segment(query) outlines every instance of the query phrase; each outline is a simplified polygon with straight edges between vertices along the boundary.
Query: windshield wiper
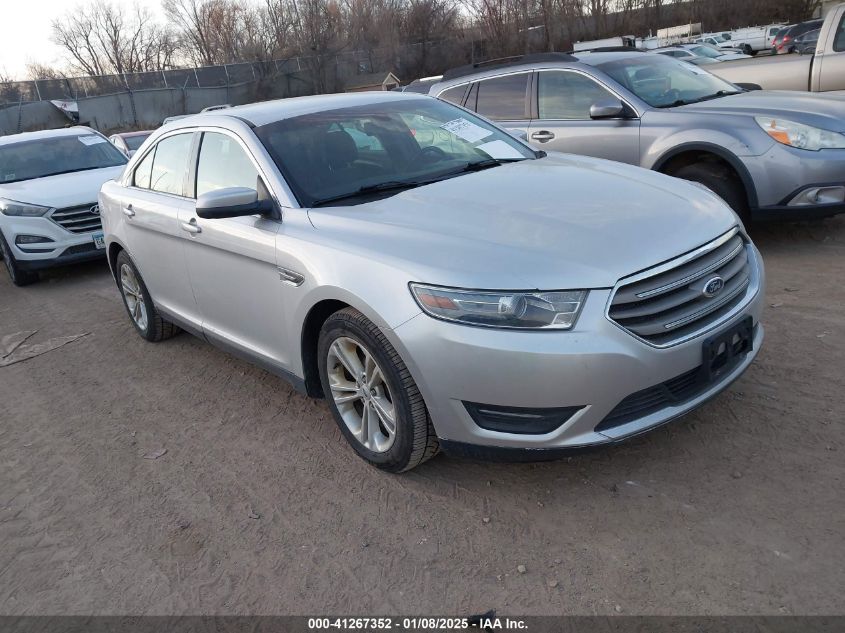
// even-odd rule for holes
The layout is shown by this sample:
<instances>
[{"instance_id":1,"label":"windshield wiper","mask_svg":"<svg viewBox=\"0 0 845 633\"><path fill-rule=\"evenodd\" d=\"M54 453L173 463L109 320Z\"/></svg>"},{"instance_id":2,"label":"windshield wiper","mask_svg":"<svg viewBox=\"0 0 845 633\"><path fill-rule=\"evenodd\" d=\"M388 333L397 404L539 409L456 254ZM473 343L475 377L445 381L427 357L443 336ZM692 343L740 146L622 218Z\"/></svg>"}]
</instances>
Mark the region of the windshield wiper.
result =
<instances>
[{"instance_id":1,"label":"windshield wiper","mask_svg":"<svg viewBox=\"0 0 845 633\"><path fill-rule=\"evenodd\" d=\"M658 108L669 108L692 104L737 94L739 94L743 91L734 91L720 90L715 93L698 98L689 100L684 100L680 99L668 104L656 106Z\"/></svg>"},{"instance_id":2,"label":"windshield wiper","mask_svg":"<svg viewBox=\"0 0 845 633\"><path fill-rule=\"evenodd\" d=\"M414 188L428 183L433 181L390 181L369 185L364 185L353 191L318 199L312 202L311 206L314 207L320 206L331 202L363 196L375 193L406 190Z\"/></svg>"},{"instance_id":3,"label":"windshield wiper","mask_svg":"<svg viewBox=\"0 0 845 633\"><path fill-rule=\"evenodd\" d=\"M462 167L456 170L438 174L430 178L419 180L409 180L387 181L370 185L365 185L353 191L318 199L311 203L311 207L318 207L332 202L386 192L397 192L414 188L454 177L465 173L479 171L507 163L528 160L524 158L512 158L494 159L490 158L479 161L472 161L467 163Z\"/></svg>"}]
</instances>

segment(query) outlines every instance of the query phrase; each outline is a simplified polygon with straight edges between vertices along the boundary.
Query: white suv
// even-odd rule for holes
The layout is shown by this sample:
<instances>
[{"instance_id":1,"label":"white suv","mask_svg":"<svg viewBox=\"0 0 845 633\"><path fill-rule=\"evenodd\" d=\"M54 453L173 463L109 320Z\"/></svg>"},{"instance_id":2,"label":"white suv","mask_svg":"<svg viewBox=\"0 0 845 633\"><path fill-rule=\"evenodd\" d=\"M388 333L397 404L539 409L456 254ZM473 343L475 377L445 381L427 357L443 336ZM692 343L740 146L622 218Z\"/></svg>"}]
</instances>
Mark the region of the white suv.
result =
<instances>
[{"instance_id":1,"label":"white suv","mask_svg":"<svg viewBox=\"0 0 845 633\"><path fill-rule=\"evenodd\" d=\"M0 253L13 282L20 287L38 280L37 270L102 257L105 247L97 200L98 193L103 183L121 175L127 158L101 134L87 127L76 127L0 137Z\"/></svg>"}]
</instances>

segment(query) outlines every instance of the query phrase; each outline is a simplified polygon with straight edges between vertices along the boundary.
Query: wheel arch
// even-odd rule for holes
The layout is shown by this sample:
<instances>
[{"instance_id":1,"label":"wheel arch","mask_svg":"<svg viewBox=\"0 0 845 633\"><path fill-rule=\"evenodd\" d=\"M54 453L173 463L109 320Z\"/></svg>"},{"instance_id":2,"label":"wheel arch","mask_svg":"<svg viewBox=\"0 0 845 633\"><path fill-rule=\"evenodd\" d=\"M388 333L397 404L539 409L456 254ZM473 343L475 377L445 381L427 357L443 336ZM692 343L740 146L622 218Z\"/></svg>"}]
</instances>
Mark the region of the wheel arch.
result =
<instances>
[{"instance_id":1,"label":"wheel arch","mask_svg":"<svg viewBox=\"0 0 845 633\"><path fill-rule=\"evenodd\" d=\"M695 163L709 157L714 158L728 166L736 174L743 186L749 209L755 209L758 205L757 194L753 179L748 170L739 158L731 152L722 147L709 143L694 143L681 144L664 153L657 159L652 167L654 171L668 174L670 169Z\"/></svg>"}]
</instances>

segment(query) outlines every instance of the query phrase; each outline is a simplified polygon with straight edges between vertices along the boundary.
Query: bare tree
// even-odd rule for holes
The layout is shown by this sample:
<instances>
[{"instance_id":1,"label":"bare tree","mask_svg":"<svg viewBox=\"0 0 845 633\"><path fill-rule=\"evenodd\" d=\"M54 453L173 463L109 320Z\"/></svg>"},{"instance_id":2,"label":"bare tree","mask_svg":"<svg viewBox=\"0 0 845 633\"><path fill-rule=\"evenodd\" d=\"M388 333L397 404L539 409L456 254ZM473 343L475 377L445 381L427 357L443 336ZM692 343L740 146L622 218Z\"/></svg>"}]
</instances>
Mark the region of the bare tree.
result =
<instances>
[{"instance_id":1,"label":"bare tree","mask_svg":"<svg viewBox=\"0 0 845 633\"><path fill-rule=\"evenodd\" d=\"M92 5L77 8L52 23L53 41L63 49L72 70L91 75L117 74L165 69L172 66L176 46L173 34L164 27L155 23L147 10L138 7L131 13L104 0L99 0Z\"/></svg>"}]
</instances>

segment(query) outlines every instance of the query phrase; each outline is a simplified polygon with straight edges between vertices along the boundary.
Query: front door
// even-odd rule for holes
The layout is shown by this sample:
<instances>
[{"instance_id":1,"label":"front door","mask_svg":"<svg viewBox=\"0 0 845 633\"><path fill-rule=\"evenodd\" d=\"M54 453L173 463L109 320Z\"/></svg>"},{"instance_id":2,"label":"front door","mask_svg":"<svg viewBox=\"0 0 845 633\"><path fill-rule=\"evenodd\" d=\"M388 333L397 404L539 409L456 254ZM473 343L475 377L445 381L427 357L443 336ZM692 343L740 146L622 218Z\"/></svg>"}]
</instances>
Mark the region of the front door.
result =
<instances>
[{"instance_id":1,"label":"front door","mask_svg":"<svg viewBox=\"0 0 845 633\"><path fill-rule=\"evenodd\" d=\"M594 79L579 72L566 70L549 70L537 72L537 119L530 122L529 141L535 148L598 157L633 164L639 164L639 144L640 120L634 117L624 118L593 120L590 116L590 107L599 100L618 98L614 94Z\"/></svg>"},{"instance_id":2,"label":"front door","mask_svg":"<svg viewBox=\"0 0 845 633\"><path fill-rule=\"evenodd\" d=\"M179 222L185 245L185 253L192 288L202 315L202 329L208 339L272 370L289 368L290 352L285 345L281 282L276 260L276 236L281 226L279 221L257 215L222 219L203 219L196 216L194 201L180 213ZM194 197L216 189L232 187L246 187L265 191L254 162L245 146L233 135L222 132L203 132L195 176L192 180Z\"/></svg>"}]
</instances>

